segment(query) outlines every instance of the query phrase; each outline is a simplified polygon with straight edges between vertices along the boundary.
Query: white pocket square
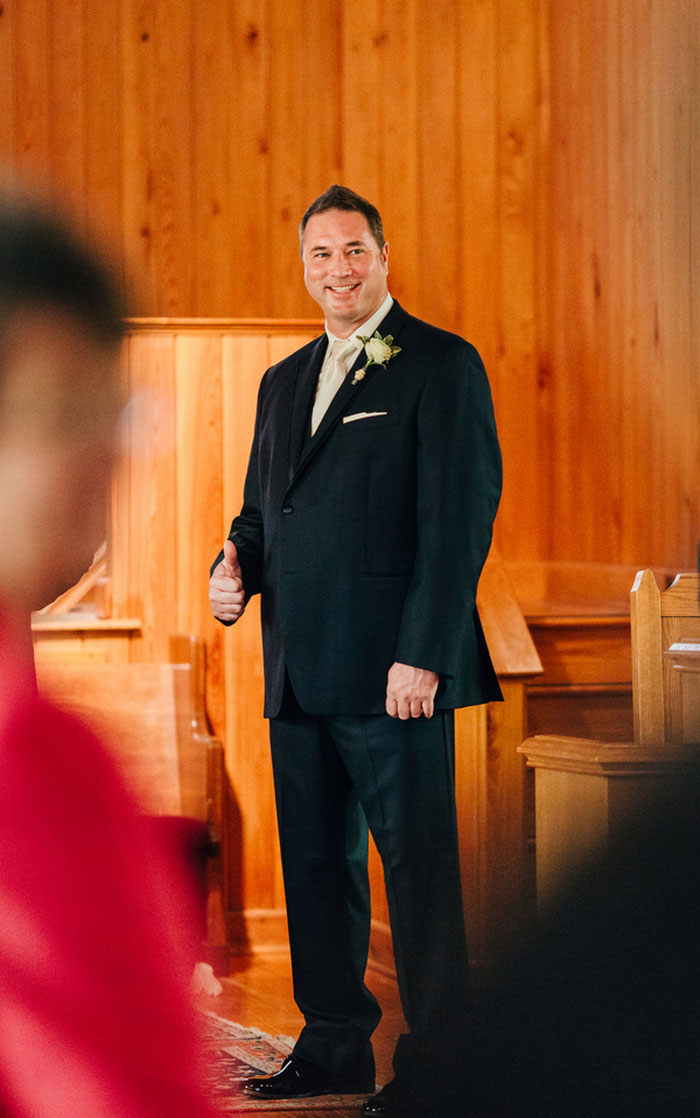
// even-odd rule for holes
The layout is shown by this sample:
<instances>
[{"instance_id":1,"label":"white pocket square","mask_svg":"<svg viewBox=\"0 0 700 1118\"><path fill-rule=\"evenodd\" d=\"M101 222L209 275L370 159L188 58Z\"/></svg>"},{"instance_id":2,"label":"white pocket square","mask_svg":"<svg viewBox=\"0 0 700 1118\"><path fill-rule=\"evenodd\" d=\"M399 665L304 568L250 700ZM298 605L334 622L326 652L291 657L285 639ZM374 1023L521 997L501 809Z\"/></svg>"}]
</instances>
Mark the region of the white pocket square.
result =
<instances>
[{"instance_id":1,"label":"white pocket square","mask_svg":"<svg viewBox=\"0 0 700 1118\"><path fill-rule=\"evenodd\" d=\"M362 412L349 415L343 417L343 423L349 423L364 419L380 416L384 416L388 414L386 411L376 411L374 412Z\"/></svg>"}]
</instances>

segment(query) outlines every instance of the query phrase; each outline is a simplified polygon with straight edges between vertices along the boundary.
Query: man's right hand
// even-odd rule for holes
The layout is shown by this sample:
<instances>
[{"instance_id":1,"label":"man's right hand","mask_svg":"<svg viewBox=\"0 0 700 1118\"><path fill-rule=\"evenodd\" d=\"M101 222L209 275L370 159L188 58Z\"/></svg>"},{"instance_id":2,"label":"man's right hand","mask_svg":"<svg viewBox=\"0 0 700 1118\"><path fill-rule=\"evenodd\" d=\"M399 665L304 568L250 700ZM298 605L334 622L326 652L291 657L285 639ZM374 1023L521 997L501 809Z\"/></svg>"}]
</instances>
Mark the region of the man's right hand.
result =
<instances>
[{"instance_id":1,"label":"man's right hand","mask_svg":"<svg viewBox=\"0 0 700 1118\"><path fill-rule=\"evenodd\" d=\"M228 538L224 544L224 557L215 568L210 579L209 588L210 605L214 616L219 620L231 623L239 619L245 608L245 594L243 586L241 569L234 543Z\"/></svg>"}]
</instances>

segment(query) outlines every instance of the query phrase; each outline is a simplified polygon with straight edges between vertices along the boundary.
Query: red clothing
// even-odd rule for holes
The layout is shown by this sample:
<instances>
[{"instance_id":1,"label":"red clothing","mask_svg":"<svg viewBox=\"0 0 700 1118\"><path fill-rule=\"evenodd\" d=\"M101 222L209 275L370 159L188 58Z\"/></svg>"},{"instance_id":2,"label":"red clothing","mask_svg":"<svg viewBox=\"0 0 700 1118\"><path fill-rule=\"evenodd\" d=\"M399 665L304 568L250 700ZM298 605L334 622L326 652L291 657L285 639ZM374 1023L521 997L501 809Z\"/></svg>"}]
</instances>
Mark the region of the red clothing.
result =
<instances>
[{"instance_id":1,"label":"red clothing","mask_svg":"<svg viewBox=\"0 0 700 1118\"><path fill-rule=\"evenodd\" d=\"M35 695L31 663L0 637L0 1114L23 1118L211 1118L212 1112L200 1087L195 1020L187 990L192 961L193 916L187 887L163 852L155 848L111 760L92 733L77 720Z\"/></svg>"}]
</instances>

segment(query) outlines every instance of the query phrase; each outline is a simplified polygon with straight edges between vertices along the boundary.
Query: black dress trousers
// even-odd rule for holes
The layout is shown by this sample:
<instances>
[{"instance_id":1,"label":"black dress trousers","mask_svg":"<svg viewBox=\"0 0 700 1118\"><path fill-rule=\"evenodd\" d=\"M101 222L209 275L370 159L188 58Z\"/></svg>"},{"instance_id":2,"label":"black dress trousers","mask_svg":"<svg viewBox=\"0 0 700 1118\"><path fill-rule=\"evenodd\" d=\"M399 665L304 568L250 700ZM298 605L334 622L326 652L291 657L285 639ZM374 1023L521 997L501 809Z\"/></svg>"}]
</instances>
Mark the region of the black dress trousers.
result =
<instances>
[{"instance_id":1,"label":"black dress trousers","mask_svg":"<svg viewBox=\"0 0 700 1118\"><path fill-rule=\"evenodd\" d=\"M468 1005L468 967L462 903L454 787L454 712L438 710L433 717L403 721L384 715L319 717L307 714L289 702L270 726L274 779L292 961L295 999L306 1021L294 1051L297 1056L339 1072L359 1065L371 1051L369 1039L382 1014L364 979L369 946L370 902L367 868L367 822L383 862L399 990L409 1033L400 1039L394 1062L397 1073L404 1073L425 1053L436 1048L440 1037L458 1031Z\"/></svg>"}]
</instances>

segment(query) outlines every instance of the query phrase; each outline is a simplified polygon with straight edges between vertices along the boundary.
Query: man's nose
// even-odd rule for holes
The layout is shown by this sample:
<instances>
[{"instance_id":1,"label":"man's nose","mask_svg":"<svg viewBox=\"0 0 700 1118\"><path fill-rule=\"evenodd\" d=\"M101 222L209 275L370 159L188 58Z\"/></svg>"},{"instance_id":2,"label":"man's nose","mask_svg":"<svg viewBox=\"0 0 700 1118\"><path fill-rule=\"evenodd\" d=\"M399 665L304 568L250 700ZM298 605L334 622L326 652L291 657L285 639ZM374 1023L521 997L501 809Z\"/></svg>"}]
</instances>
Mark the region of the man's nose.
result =
<instances>
[{"instance_id":1,"label":"man's nose","mask_svg":"<svg viewBox=\"0 0 700 1118\"><path fill-rule=\"evenodd\" d=\"M332 257L332 267L334 274L341 275L347 275L351 270L351 263L345 254L339 252Z\"/></svg>"}]
</instances>

